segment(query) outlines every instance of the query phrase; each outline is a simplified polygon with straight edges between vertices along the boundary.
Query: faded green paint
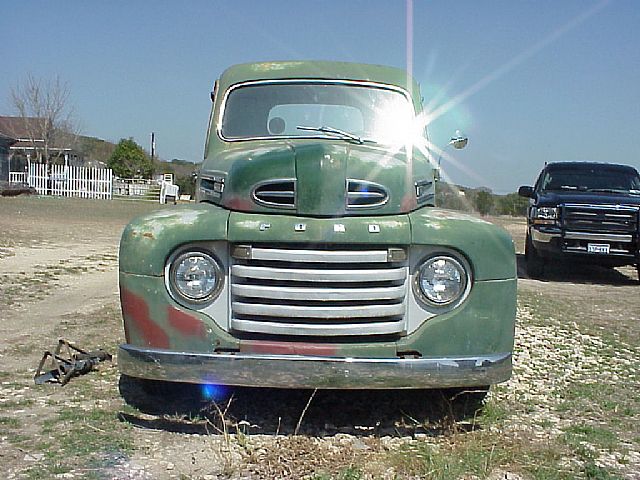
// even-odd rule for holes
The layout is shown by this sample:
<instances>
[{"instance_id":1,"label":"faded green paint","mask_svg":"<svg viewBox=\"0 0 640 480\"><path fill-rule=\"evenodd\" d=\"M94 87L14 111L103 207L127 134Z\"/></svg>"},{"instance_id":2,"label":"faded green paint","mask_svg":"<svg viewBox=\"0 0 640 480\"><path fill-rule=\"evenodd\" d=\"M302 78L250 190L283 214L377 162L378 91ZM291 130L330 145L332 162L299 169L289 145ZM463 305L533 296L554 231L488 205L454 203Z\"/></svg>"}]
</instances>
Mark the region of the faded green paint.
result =
<instances>
[{"instance_id":1,"label":"faded green paint","mask_svg":"<svg viewBox=\"0 0 640 480\"><path fill-rule=\"evenodd\" d=\"M216 348L231 350L237 349L239 345L238 340L220 328L213 319L202 313L182 307L169 296L165 287L163 278L127 274L120 272L119 279L121 298L125 291L137 296L144 301L147 308L148 320L164 332L169 340L169 348L173 350L206 353L213 353ZM203 337L184 334L170 324L169 319L169 307L186 313L202 324ZM125 323L129 324L127 331L129 335L128 343L144 348L148 347L148 341L144 334L135 328L136 319L125 311L127 306L123 304L123 314Z\"/></svg>"},{"instance_id":2,"label":"faded green paint","mask_svg":"<svg viewBox=\"0 0 640 480\"><path fill-rule=\"evenodd\" d=\"M478 218L458 212L432 208L425 208L409 214L412 230L412 243L419 245L436 245L447 246L462 253L471 262L476 280L511 279L516 277L516 263L515 250L512 238L505 230Z\"/></svg>"},{"instance_id":3,"label":"faded green paint","mask_svg":"<svg viewBox=\"0 0 640 480\"><path fill-rule=\"evenodd\" d=\"M418 83L403 70L387 66L338 62L308 61L285 61L283 62L267 62L242 64L233 66L224 71L219 80L218 86L219 92L224 92L233 85L249 81L285 79L309 79L348 80L372 82L400 87L411 93L416 110L421 109L421 100Z\"/></svg>"},{"instance_id":4,"label":"faded green paint","mask_svg":"<svg viewBox=\"0 0 640 480\"><path fill-rule=\"evenodd\" d=\"M176 351L200 353L213 353L217 350L224 351L240 351L241 341L221 329L214 320L203 313L188 309L175 302L167 293L162 278L142 276L120 273L120 290L130 292L143 299L148 311L149 320L163 332L169 340L169 349ZM397 346L395 342L376 342L369 344L348 344L344 343L328 344L335 352L335 356L342 357L347 356L357 358L392 358L396 356ZM186 334L170 324L167 312L169 308L181 311L201 322L205 336L201 338ZM148 339L134 327L136 322L131 314L123 313L124 320L128 325L128 343L141 348L149 348Z\"/></svg>"},{"instance_id":5,"label":"faded green paint","mask_svg":"<svg viewBox=\"0 0 640 480\"><path fill-rule=\"evenodd\" d=\"M469 356L511 352L513 348L516 307L515 301L516 291L516 279L476 282L467 300L459 307L449 312L429 319L414 333L398 341L398 351L417 350L424 357Z\"/></svg>"},{"instance_id":6,"label":"faded green paint","mask_svg":"<svg viewBox=\"0 0 640 480\"><path fill-rule=\"evenodd\" d=\"M304 243L364 244L400 245L408 245L411 240L411 230L408 217L404 215L399 216L328 219L319 219L304 217L248 214L235 212L230 217L228 236L230 242L258 242L277 243L281 242ZM374 234L369 233L369 224L380 226L380 233ZM295 231L294 226L301 223L305 225L305 231ZM340 225L344 227L344 232L336 231L335 225ZM260 231L260 225L270 226Z\"/></svg>"},{"instance_id":7,"label":"faded green paint","mask_svg":"<svg viewBox=\"0 0 640 480\"><path fill-rule=\"evenodd\" d=\"M192 206L181 206L171 210L163 210L139 217L130 222L123 232L120 245L119 267L121 272L135 273L141 275L162 275L167 257L173 250L181 245L194 242L226 239L227 223L229 212L212 205L204 204L200 204Z\"/></svg>"},{"instance_id":8,"label":"faded green paint","mask_svg":"<svg viewBox=\"0 0 640 480\"><path fill-rule=\"evenodd\" d=\"M370 216L372 209L347 209L345 195L347 179L363 180L383 185L389 193L389 200L382 206L375 208L376 215L384 215L402 213L416 208L413 171L422 172L422 177L429 178L433 172L426 159L417 149L410 163L404 150L392 153L378 146L352 145L343 141L300 139L288 139L286 143L263 140L241 142L242 150L235 143L216 155L215 159L205 164L211 171L226 173L225 190L217 203L231 210L270 213L287 213L283 209L264 206L250 200L253 189L260 182L276 179L296 179L296 214L314 216ZM414 200L410 205L405 201L408 194Z\"/></svg>"},{"instance_id":9,"label":"faded green paint","mask_svg":"<svg viewBox=\"0 0 640 480\"><path fill-rule=\"evenodd\" d=\"M220 153L215 163L216 169L228 173L225 183L225 189L220 203L226 208L232 210L245 210L250 209L257 212L267 212L273 210L251 201L251 193L256 184L269 179L295 179L296 175L295 162L295 155L291 147L278 142L275 146L272 142L252 142L252 145L242 144L230 144L228 150Z\"/></svg>"},{"instance_id":10,"label":"faded green paint","mask_svg":"<svg viewBox=\"0 0 640 480\"><path fill-rule=\"evenodd\" d=\"M297 200L297 214L313 216L325 215L329 212L335 212L336 216L345 214L345 180L347 176L347 159L346 148L314 142L306 145L296 146Z\"/></svg>"},{"instance_id":11,"label":"faded green paint","mask_svg":"<svg viewBox=\"0 0 640 480\"><path fill-rule=\"evenodd\" d=\"M508 352L513 349L515 306L513 302L496 302L496 298L514 298L517 283L513 280L477 282L467 300L460 308L428 320L414 333L396 342L374 342L370 344L354 343L331 343L337 357L374 358L394 358L401 352L417 352L424 357L468 356ZM162 330L170 341L169 348L176 351L212 353L217 349L228 351L240 350L240 341L220 328L213 319L203 313L187 309L176 303L167 293L162 278L139 276L120 273L120 288L131 292L144 299L148 309L150 320ZM202 338L184 334L169 323L167 314L168 308L180 310L202 322L206 336ZM128 343L144 348L148 347L145 337L130 327ZM123 320L131 324L135 323L131 316L125 315Z\"/></svg>"},{"instance_id":12,"label":"faded green paint","mask_svg":"<svg viewBox=\"0 0 640 480\"><path fill-rule=\"evenodd\" d=\"M297 202L295 214L303 216L371 216L372 209L346 209L345 192L347 179L365 180L383 185L389 193L389 200L382 206L373 210L375 215L387 215L405 213L418 208L415 198L415 181L433 181L434 170L422 148L415 146L390 147L376 144L361 145L336 139L304 139L300 138L223 141L219 136L221 108L227 91L236 84L256 80L316 79L372 82L401 89L412 99L415 112L418 116L422 109L418 84L402 70L383 66L330 62L267 62L232 67L223 73L218 82L201 176L220 174L226 175L225 188L221 198L208 200L231 210L258 213L288 213L282 209L261 205L250 200L253 187L263 181L286 178L296 178ZM431 191L436 193L432 184Z\"/></svg>"}]
</instances>

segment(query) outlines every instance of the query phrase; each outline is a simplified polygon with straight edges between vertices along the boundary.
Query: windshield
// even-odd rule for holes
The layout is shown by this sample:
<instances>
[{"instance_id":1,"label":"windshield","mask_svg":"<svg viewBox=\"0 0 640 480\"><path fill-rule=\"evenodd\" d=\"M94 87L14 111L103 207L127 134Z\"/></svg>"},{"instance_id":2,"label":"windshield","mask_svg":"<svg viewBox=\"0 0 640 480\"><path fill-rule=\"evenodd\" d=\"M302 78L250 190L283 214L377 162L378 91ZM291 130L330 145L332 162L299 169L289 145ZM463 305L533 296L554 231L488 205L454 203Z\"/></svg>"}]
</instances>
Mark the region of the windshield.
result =
<instances>
[{"instance_id":1,"label":"windshield","mask_svg":"<svg viewBox=\"0 0 640 480\"><path fill-rule=\"evenodd\" d=\"M599 169L582 171L570 170L555 170L547 171L542 179L541 190L545 191L562 190L591 191L640 193L640 177L631 170Z\"/></svg>"},{"instance_id":2,"label":"windshield","mask_svg":"<svg viewBox=\"0 0 640 480\"><path fill-rule=\"evenodd\" d=\"M233 89L228 96L224 106L221 132L223 138L231 140L257 138L309 137L339 139L358 142L369 141L387 144L406 143L407 133L411 131L414 114L412 105L403 93L383 86L376 86L345 83L296 82L250 84Z\"/></svg>"}]
</instances>

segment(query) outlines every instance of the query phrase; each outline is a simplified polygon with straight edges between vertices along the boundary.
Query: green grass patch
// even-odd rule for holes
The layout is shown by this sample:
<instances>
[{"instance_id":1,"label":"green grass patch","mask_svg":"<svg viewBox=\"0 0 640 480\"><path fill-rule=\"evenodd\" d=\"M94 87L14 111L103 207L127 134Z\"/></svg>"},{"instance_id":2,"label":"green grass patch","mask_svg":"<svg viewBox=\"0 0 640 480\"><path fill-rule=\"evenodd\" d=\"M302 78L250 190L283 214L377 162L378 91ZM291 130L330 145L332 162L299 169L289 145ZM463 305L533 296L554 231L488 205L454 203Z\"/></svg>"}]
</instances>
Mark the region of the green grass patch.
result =
<instances>
[{"instance_id":1,"label":"green grass patch","mask_svg":"<svg viewBox=\"0 0 640 480\"><path fill-rule=\"evenodd\" d=\"M393 465L400 476L414 476L430 480L453 480L472 475L484 478L494 469L507 461L508 451L499 446L499 437L482 433L480 434L466 434L452 436L449 442L438 443L437 445L425 442L405 445L398 450L390 454L389 463Z\"/></svg>"},{"instance_id":2,"label":"green grass patch","mask_svg":"<svg viewBox=\"0 0 640 480\"><path fill-rule=\"evenodd\" d=\"M13 417L8 417L0 416L0 425L6 428L15 429L20 427L20 421L17 419Z\"/></svg>"},{"instance_id":3,"label":"green grass patch","mask_svg":"<svg viewBox=\"0 0 640 480\"><path fill-rule=\"evenodd\" d=\"M85 410L78 406L64 406L57 413L55 418L45 420L42 425L43 438L55 437L55 441L43 440L36 445L39 450L46 452L46 456L50 459L53 466L67 471L79 468L90 468L97 469L111 458L126 458L134 449L134 443L131 426L118 420L116 410L108 408L95 407ZM54 473L48 469L49 476Z\"/></svg>"},{"instance_id":4,"label":"green grass patch","mask_svg":"<svg viewBox=\"0 0 640 480\"><path fill-rule=\"evenodd\" d=\"M604 449L610 452L614 451L619 442L617 434L605 428L581 423L583 424L573 425L564 429L564 439L567 444L575 448L579 448L583 447L585 443L601 449Z\"/></svg>"}]
</instances>

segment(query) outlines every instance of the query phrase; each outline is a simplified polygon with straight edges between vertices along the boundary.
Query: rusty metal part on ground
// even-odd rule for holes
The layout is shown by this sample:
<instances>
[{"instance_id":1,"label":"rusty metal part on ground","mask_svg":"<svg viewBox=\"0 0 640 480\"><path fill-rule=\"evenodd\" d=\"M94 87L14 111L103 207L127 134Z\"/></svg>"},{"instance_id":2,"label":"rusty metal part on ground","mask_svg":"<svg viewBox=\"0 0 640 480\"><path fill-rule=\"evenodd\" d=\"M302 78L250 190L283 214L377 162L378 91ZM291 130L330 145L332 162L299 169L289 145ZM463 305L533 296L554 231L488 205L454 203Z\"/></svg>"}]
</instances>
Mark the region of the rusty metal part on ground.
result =
<instances>
[{"instance_id":1,"label":"rusty metal part on ground","mask_svg":"<svg viewBox=\"0 0 640 480\"><path fill-rule=\"evenodd\" d=\"M103 350L86 351L62 339L60 339L54 352L45 351L34 376L35 383L39 385L49 382L65 385L72 377L90 372L98 363L106 360L111 361L112 355ZM45 365L49 359L50 368L45 370Z\"/></svg>"}]
</instances>

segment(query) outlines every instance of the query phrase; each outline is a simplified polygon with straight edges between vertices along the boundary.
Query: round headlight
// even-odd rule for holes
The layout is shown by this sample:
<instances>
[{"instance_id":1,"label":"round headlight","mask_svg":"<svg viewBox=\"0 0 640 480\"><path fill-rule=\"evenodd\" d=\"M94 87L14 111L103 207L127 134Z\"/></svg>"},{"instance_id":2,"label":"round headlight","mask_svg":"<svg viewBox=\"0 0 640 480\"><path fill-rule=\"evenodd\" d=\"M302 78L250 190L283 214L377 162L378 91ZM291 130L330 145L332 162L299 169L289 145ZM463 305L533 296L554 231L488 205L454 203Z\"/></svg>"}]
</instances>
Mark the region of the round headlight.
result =
<instances>
[{"instance_id":1,"label":"round headlight","mask_svg":"<svg viewBox=\"0 0 640 480\"><path fill-rule=\"evenodd\" d=\"M420 268L416 281L421 297L428 303L434 306L441 307L449 306L461 300L466 293L469 282L469 276L466 269L460 261L448 255L439 255L427 259Z\"/></svg>"},{"instance_id":2,"label":"round headlight","mask_svg":"<svg viewBox=\"0 0 640 480\"><path fill-rule=\"evenodd\" d=\"M184 300L197 303L202 303L212 299L219 289L222 284L223 274L216 260L209 254L199 251L189 251L179 255L170 263L169 272L169 279L172 291Z\"/></svg>"}]
</instances>

